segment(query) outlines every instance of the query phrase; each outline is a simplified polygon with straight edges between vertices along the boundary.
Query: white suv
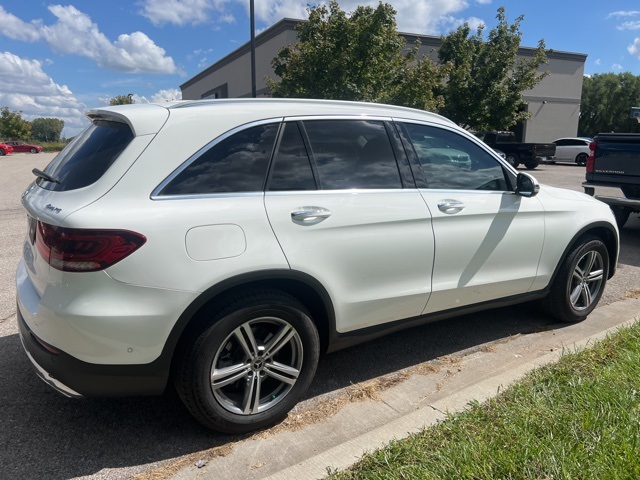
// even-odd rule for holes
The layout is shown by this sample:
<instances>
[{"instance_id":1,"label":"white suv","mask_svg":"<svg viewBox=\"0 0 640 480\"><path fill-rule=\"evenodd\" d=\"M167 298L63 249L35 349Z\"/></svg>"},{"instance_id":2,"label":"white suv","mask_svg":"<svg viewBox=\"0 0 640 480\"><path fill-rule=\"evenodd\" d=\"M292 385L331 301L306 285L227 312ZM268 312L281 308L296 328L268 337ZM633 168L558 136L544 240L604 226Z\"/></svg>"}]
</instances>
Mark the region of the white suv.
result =
<instances>
[{"instance_id":1,"label":"white suv","mask_svg":"<svg viewBox=\"0 0 640 480\"><path fill-rule=\"evenodd\" d=\"M609 207L581 193L538 185L532 176L517 172L480 141L441 116L408 108L349 102L262 99L195 101L100 108L87 112L92 123L45 168L22 196L29 226L17 275L18 324L24 348L42 379L68 396L159 395L172 383L190 411L201 423L222 432L244 432L265 427L281 420L303 395L314 375L319 355L399 328L507 304L537 300L558 320L581 321L595 308L608 279L614 274L618 253L618 231Z\"/></svg>"}]
</instances>

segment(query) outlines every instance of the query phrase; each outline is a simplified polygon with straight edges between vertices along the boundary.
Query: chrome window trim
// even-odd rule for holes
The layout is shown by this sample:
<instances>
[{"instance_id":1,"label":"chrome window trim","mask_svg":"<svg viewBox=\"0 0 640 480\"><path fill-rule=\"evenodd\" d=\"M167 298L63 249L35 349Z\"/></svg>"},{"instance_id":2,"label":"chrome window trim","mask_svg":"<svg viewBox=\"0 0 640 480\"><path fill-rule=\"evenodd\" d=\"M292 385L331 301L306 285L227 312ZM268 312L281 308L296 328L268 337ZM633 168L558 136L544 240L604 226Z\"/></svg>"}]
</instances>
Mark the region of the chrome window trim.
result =
<instances>
[{"instance_id":1,"label":"chrome window trim","mask_svg":"<svg viewBox=\"0 0 640 480\"><path fill-rule=\"evenodd\" d=\"M178 200L208 199L213 198L226 198L249 197L262 197L265 193L261 191L254 192L228 192L222 193L200 194L167 195L151 197L151 200L157 201Z\"/></svg>"},{"instance_id":2,"label":"chrome window trim","mask_svg":"<svg viewBox=\"0 0 640 480\"><path fill-rule=\"evenodd\" d=\"M177 168L156 187L152 192L150 196L150 200L156 200L192 198L207 198L213 196L227 195L236 196L252 192L232 192L209 194L177 195L160 195L160 192L183 171L202 155L219 143L225 140L231 136L239 132L253 127L275 123L283 123L284 117L273 117L275 118L264 119L250 122L236 127L220 135L204 146L192 155Z\"/></svg>"}]
</instances>

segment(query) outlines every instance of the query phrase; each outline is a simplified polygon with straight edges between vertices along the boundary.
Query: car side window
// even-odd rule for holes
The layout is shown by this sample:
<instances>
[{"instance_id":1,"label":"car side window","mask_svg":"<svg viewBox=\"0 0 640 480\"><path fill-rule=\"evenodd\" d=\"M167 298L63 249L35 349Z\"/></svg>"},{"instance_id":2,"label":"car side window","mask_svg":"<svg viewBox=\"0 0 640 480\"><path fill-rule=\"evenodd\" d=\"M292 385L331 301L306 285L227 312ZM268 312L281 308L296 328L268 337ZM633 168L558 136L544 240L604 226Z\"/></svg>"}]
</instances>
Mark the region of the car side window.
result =
<instances>
[{"instance_id":1,"label":"car side window","mask_svg":"<svg viewBox=\"0 0 640 480\"><path fill-rule=\"evenodd\" d=\"M404 123L412 146L427 180L428 188L439 189L486 190L509 191L509 184L506 178L504 169L494 157L477 145L461 135L446 129L418 124Z\"/></svg>"},{"instance_id":2,"label":"car side window","mask_svg":"<svg viewBox=\"0 0 640 480\"><path fill-rule=\"evenodd\" d=\"M275 153L268 186L268 191L277 191L316 190L316 184L309 157L301 134L297 122L284 123L282 137Z\"/></svg>"},{"instance_id":3,"label":"car side window","mask_svg":"<svg viewBox=\"0 0 640 480\"><path fill-rule=\"evenodd\" d=\"M312 157L316 167L321 188L325 190L358 188L367 189L401 189L402 184L398 167L390 140L383 122L379 121L351 120L314 120L302 122L310 144Z\"/></svg>"},{"instance_id":4,"label":"car side window","mask_svg":"<svg viewBox=\"0 0 640 480\"><path fill-rule=\"evenodd\" d=\"M248 128L236 133L214 145L181 171L161 190L160 195L186 195L209 194L236 192L259 192L263 190L269 163L277 134L279 124L273 123Z\"/></svg>"}]
</instances>

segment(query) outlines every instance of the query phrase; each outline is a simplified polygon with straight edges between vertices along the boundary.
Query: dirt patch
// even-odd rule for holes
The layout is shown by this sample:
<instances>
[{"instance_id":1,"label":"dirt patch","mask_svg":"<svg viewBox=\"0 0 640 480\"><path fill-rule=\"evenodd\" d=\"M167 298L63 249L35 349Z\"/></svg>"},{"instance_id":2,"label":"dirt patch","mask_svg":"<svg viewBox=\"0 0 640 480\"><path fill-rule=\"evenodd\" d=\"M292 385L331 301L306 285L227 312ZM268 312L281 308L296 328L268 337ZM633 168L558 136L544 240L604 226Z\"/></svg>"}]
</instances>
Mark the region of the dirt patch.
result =
<instances>
[{"instance_id":1,"label":"dirt patch","mask_svg":"<svg viewBox=\"0 0 640 480\"><path fill-rule=\"evenodd\" d=\"M640 299L640 289L634 289L636 290L627 291L624 296L625 298Z\"/></svg>"},{"instance_id":2,"label":"dirt patch","mask_svg":"<svg viewBox=\"0 0 640 480\"><path fill-rule=\"evenodd\" d=\"M235 442L207 450L190 454L175 461L168 465L157 468L132 476L130 480L164 480L177 474L180 470L189 466L193 466L198 462L207 462L219 457L225 457L234 451L235 445L239 442Z\"/></svg>"}]
</instances>

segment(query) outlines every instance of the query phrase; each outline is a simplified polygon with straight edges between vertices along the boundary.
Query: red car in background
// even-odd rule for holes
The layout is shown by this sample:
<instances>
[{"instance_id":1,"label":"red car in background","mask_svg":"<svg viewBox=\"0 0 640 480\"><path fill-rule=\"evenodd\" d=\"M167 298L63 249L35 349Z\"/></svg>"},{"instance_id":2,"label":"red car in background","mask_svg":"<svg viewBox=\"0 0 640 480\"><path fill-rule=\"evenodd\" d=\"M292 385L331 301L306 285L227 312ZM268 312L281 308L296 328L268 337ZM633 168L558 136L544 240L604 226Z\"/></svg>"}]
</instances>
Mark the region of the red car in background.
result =
<instances>
[{"instance_id":1,"label":"red car in background","mask_svg":"<svg viewBox=\"0 0 640 480\"><path fill-rule=\"evenodd\" d=\"M5 143L0 142L0 156L3 156L8 154L12 154L13 152L14 151L12 146Z\"/></svg>"},{"instance_id":2,"label":"red car in background","mask_svg":"<svg viewBox=\"0 0 640 480\"><path fill-rule=\"evenodd\" d=\"M38 145L27 144L22 141L8 141L4 143L12 147L14 152L22 152L39 153L43 151L43 147Z\"/></svg>"}]
</instances>

